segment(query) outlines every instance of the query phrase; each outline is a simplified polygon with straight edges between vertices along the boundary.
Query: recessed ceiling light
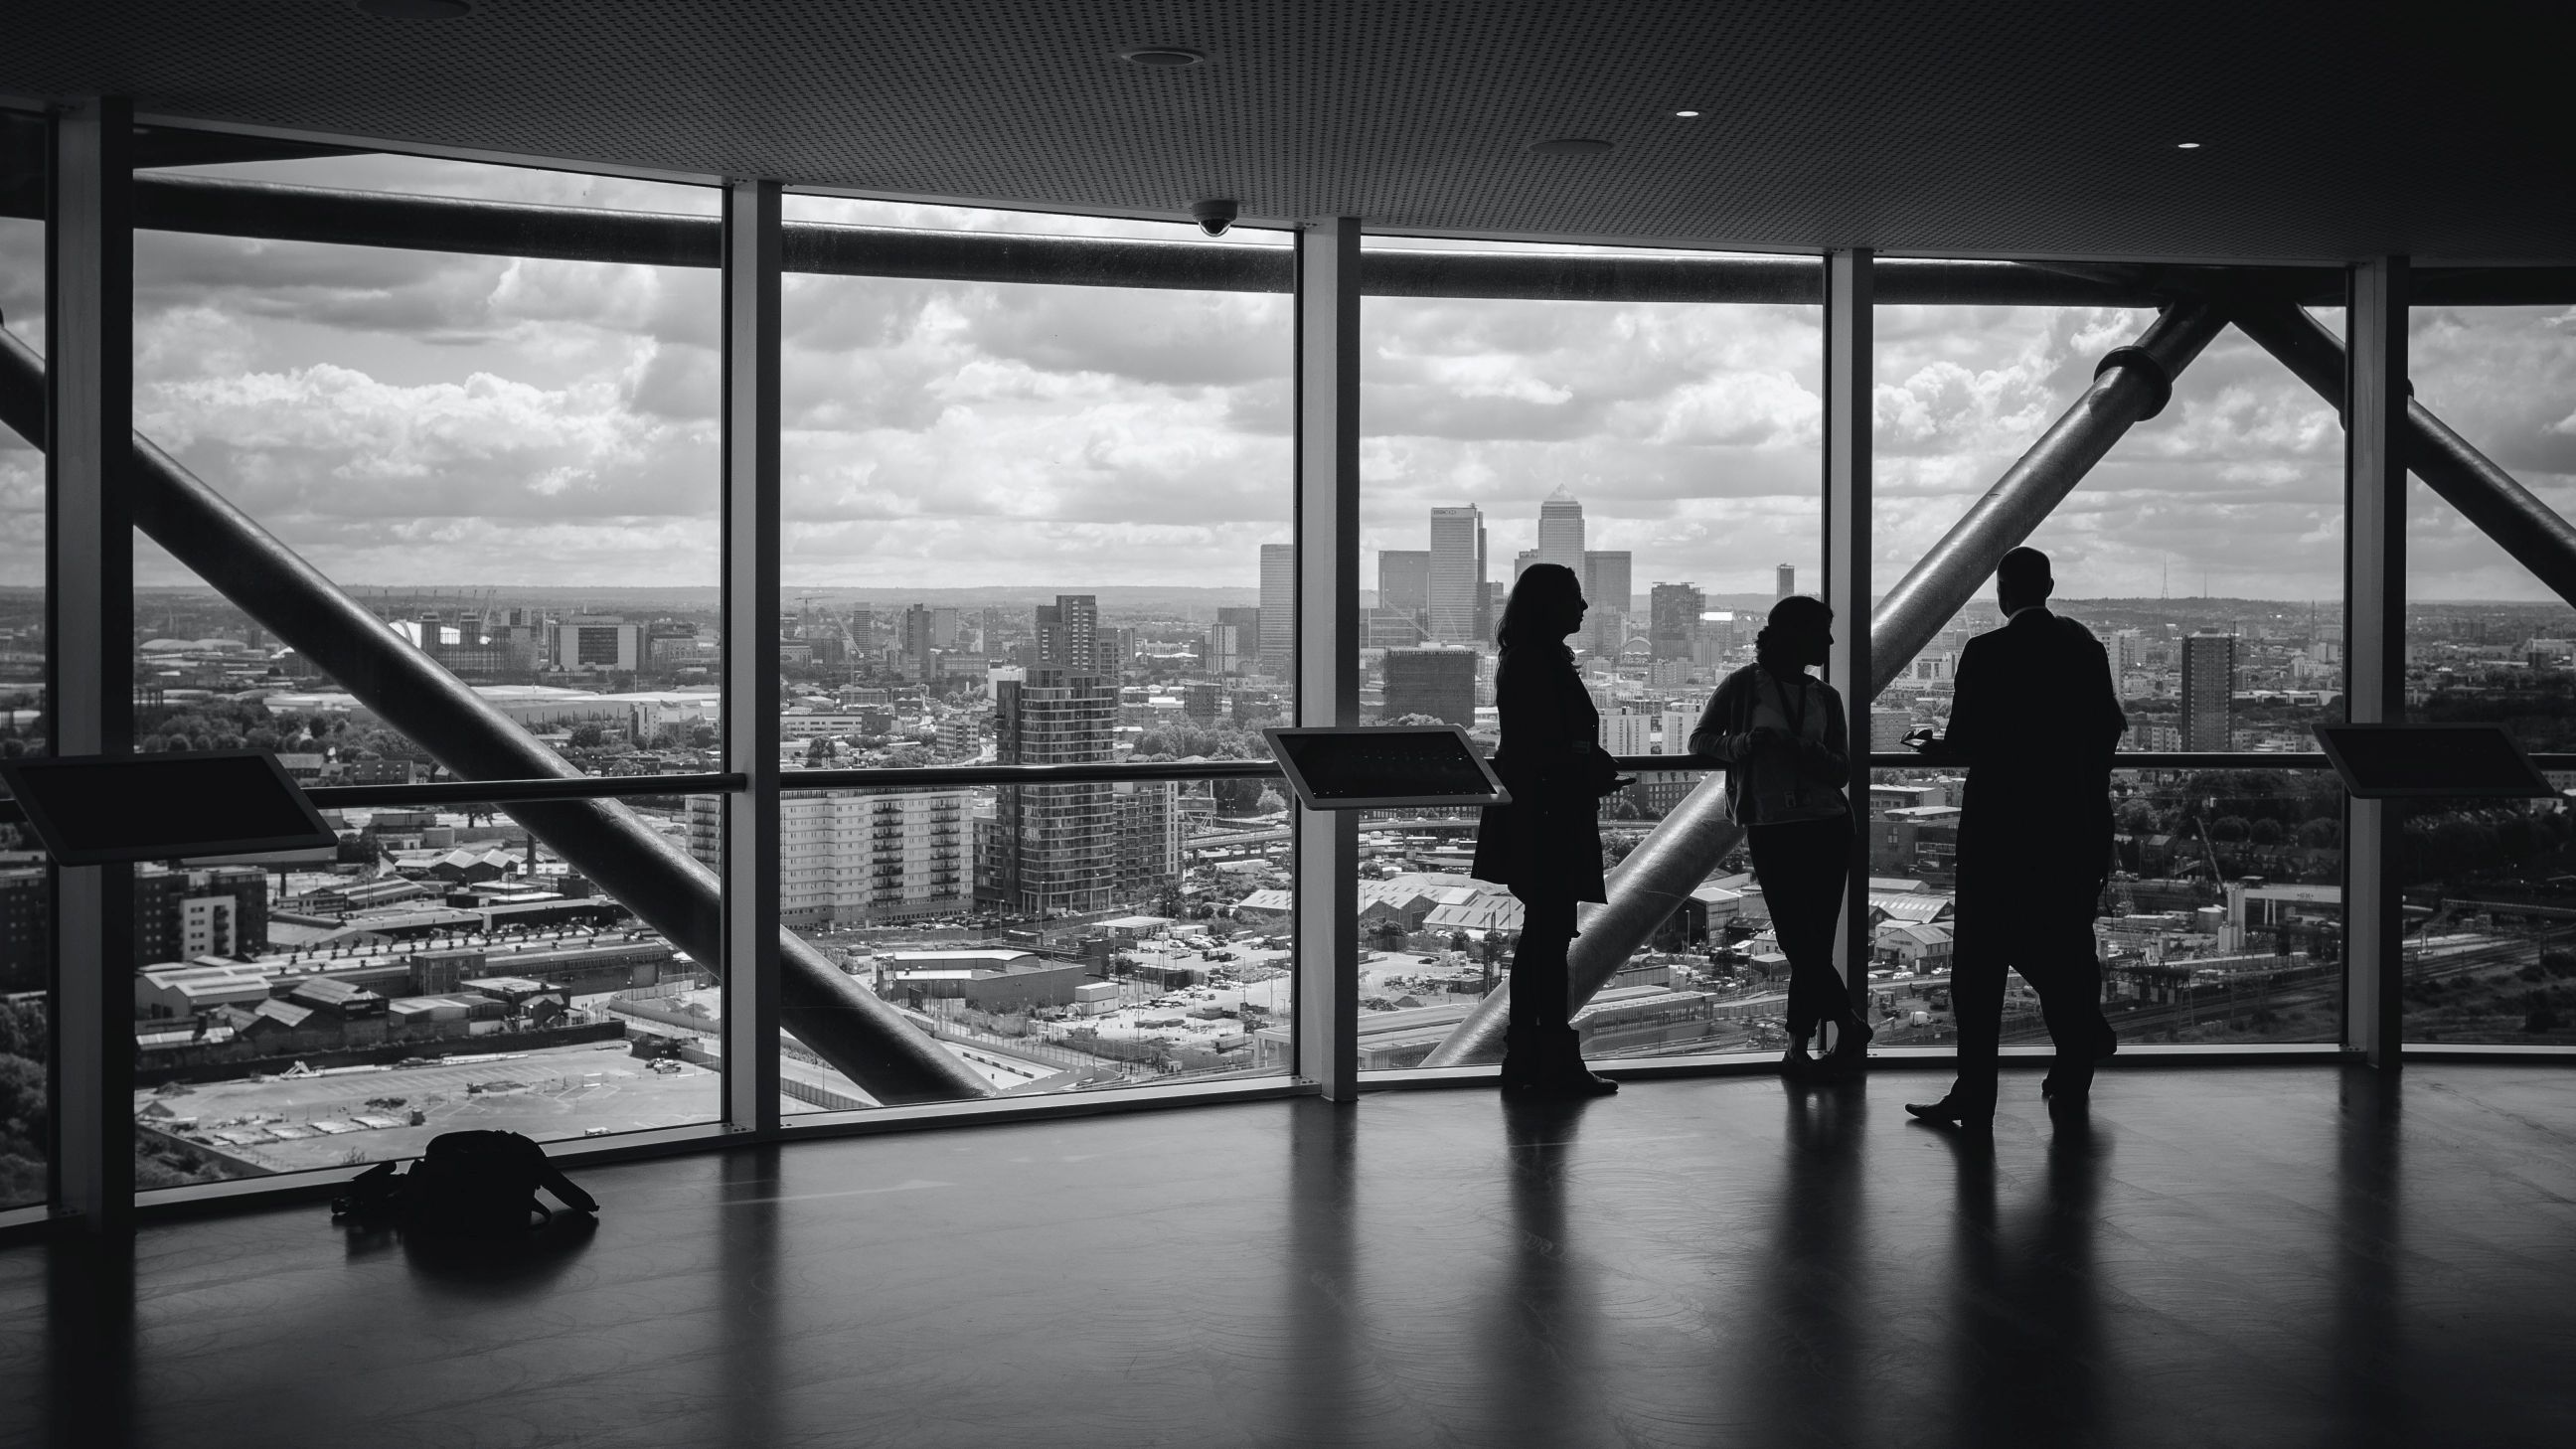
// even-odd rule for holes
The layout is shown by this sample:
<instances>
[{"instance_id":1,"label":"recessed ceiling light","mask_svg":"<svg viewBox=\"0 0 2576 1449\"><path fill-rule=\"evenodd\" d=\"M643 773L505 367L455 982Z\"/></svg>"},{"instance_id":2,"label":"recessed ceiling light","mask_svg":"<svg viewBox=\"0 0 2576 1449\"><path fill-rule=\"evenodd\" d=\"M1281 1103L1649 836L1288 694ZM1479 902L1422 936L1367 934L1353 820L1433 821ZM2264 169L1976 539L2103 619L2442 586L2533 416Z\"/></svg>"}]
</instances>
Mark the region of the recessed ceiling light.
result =
<instances>
[{"instance_id":1,"label":"recessed ceiling light","mask_svg":"<svg viewBox=\"0 0 2576 1449\"><path fill-rule=\"evenodd\" d=\"M381 19L413 21L449 20L463 17L471 13L474 7L470 0L354 0L354 8L364 14Z\"/></svg>"},{"instance_id":2,"label":"recessed ceiling light","mask_svg":"<svg viewBox=\"0 0 2576 1449\"><path fill-rule=\"evenodd\" d=\"M1676 117L1685 118L1695 118L1701 115L1701 111L1684 109L1673 113Z\"/></svg>"},{"instance_id":3,"label":"recessed ceiling light","mask_svg":"<svg viewBox=\"0 0 2576 1449\"><path fill-rule=\"evenodd\" d=\"M1608 140L1581 138L1555 138L1532 143L1527 149L1533 154L1548 155L1587 155L1609 152L1614 144Z\"/></svg>"},{"instance_id":4,"label":"recessed ceiling light","mask_svg":"<svg viewBox=\"0 0 2576 1449\"><path fill-rule=\"evenodd\" d=\"M1198 65L1206 59L1202 53L1186 49L1171 47L1140 47L1119 51L1120 58L1133 64L1156 68L1181 68Z\"/></svg>"},{"instance_id":5,"label":"recessed ceiling light","mask_svg":"<svg viewBox=\"0 0 2576 1449\"><path fill-rule=\"evenodd\" d=\"M2188 150L2201 149L2202 143L2197 142L2183 142L2175 144L2177 149Z\"/></svg>"}]
</instances>

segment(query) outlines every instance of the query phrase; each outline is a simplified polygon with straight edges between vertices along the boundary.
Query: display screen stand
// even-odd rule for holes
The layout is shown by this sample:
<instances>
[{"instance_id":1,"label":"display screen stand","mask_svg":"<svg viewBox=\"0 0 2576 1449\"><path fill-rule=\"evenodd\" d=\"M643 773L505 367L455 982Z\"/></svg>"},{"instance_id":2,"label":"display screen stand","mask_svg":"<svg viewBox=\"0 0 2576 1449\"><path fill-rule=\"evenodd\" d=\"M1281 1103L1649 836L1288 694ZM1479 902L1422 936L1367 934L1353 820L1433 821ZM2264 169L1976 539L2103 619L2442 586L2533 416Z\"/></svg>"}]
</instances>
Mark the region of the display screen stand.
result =
<instances>
[{"instance_id":1,"label":"display screen stand","mask_svg":"<svg viewBox=\"0 0 2576 1449\"><path fill-rule=\"evenodd\" d=\"M334 848L338 838L271 753L259 749L136 755L34 758L0 761L0 772L39 840L58 865L70 866Z\"/></svg>"},{"instance_id":2,"label":"display screen stand","mask_svg":"<svg viewBox=\"0 0 2576 1449\"><path fill-rule=\"evenodd\" d=\"M1263 731L1292 789L1307 808L1322 812L1430 806L1487 806L1509 803L1510 795L1460 727L1443 725L1357 728L1270 728Z\"/></svg>"},{"instance_id":3,"label":"display screen stand","mask_svg":"<svg viewBox=\"0 0 2576 1449\"><path fill-rule=\"evenodd\" d=\"M2503 728L2492 724L2319 724L2313 730L2347 791L2356 798L2464 797L2525 798L2557 796L2559 792Z\"/></svg>"}]
</instances>

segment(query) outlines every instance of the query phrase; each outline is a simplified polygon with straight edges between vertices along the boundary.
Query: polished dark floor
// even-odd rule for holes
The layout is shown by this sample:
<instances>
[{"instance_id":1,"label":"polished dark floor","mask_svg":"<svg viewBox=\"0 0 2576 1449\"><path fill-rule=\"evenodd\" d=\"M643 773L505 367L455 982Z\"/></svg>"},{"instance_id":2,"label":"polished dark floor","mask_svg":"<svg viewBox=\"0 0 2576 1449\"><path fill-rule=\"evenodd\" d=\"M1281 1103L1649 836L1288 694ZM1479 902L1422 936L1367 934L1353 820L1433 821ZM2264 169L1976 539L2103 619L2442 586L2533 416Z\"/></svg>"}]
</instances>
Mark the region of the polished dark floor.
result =
<instances>
[{"instance_id":1,"label":"polished dark floor","mask_svg":"<svg viewBox=\"0 0 2576 1449\"><path fill-rule=\"evenodd\" d=\"M1483 1090L1385 1093L1343 1111L1309 1100L853 1139L582 1172L606 1207L599 1224L495 1263L340 1231L313 1205L146 1228L127 1259L54 1244L0 1251L0 1441L187 1446L740 1445L2182 1445L2576 1445L2576 1072L2550 1067L2418 1066L2392 1094L2368 1073L2327 1067L2106 1073L2086 1120L2052 1122L2018 1073L1990 1149L1908 1122L1898 1104L1942 1079L1916 1072L1815 1092L1747 1078L1640 1083L1589 1107L1514 1110Z\"/></svg>"}]
</instances>

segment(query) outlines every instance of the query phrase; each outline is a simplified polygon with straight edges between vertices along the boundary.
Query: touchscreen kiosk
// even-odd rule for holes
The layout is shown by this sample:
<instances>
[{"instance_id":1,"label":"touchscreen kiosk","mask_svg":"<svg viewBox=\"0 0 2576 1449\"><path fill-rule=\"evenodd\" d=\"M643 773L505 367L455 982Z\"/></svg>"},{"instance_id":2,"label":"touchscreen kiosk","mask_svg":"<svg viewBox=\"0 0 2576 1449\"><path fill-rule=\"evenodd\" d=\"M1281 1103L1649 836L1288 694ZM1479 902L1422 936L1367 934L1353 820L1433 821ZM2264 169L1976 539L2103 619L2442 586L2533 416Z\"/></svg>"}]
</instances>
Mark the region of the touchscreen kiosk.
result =
<instances>
[{"instance_id":1,"label":"touchscreen kiosk","mask_svg":"<svg viewBox=\"0 0 2576 1449\"><path fill-rule=\"evenodd\" d=\"M1443 725L1344 729L1322 728L1271 728L1263 731L1285 776L1302 803L1314 811L1361 810L1419 806L1483 806L1509 803L1509 794L1460 727Z\"/></svg>"},{"instance_id":2,"label":"touchscreen kiosk","mask_svg":"<svg viewBox=\"0 0 2576 1449\"><path fill-rule=\"evenodd\" d=\"M0 771L41 843L59 865L72 866L334 847L337 837L269 751L243 750L120 756L34 758L0 761Z\"/></svg>"},{"instance_id":3,"label":"touchscreen kiosk","mask_svg":"<svg viewBox=\"0 0 2576 1449\"><path fill-rule=\"evenodd\" d=\"M2493 725L2319 724L2313 729L2348 792L2357 798L2450 797L2551 797L2559 793L2503 728Z\"/></svg>"}]
</instances>

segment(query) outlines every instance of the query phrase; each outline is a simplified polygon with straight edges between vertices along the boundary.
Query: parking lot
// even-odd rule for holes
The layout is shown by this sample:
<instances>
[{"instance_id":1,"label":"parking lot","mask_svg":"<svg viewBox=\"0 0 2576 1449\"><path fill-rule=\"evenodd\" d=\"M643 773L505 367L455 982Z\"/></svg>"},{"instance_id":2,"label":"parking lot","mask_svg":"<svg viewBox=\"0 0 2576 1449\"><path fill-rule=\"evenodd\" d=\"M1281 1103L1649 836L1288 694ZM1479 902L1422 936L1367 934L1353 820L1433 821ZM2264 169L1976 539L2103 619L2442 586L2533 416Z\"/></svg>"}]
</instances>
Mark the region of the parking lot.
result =
<instances>
[{"instance_id":1,"label":"parking lot","mask_svg":"<svg viewBox=\"0 0 2576 1449\"><path fill-rule=\"evenodd\" d=\"M513 1130L541 1139L578 1137L594 1127L623 1132L714 1120L721 1108L718 1074L682 1062L658 1073L619 1042L568 1046L425 1066L195 1085L178 1097L137 1093L137 1112L156 1102L196 1126L181 1133L273 1170L289 1171L416 1155L440 1132L470 1129ZM418 1126L409 1122L415 1110L425 1118Z\"/></svg>"}]
</instances>

